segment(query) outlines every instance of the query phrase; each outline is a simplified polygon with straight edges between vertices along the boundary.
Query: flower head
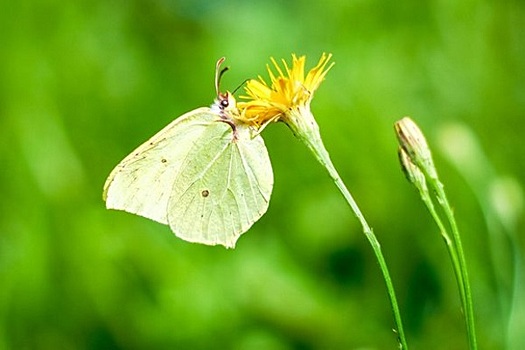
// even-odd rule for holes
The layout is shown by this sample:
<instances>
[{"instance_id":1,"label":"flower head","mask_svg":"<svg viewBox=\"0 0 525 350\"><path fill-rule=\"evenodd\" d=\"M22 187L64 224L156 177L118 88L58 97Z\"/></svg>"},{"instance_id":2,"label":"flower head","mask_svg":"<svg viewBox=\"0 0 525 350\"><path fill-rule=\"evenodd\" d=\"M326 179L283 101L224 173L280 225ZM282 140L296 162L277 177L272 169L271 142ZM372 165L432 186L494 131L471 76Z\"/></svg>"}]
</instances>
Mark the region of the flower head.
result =
<instances>
[{"instance_id":1,"label":"flower head","mask_svg":"<svg viewBox=\"0 0 525 350\"><path fill-rule=\"evenodd\" d=\"M282 59L283 68L281 68L275 59L271 58L276 74L268 64L267 68L270 79L270 85L260 76L257 80L253 79L248 81L245 88L247 96L240 96L248 101L238 103L241 116L238 119L259 129L273 121L284 120L288 125L287 119L290 115L302 109L308 109L314 93L333 64L327 65L332 54L323 54L317 65L305 75L305 67L306 57L293 55L291 67Z\"/></svg>"}]
</instances>

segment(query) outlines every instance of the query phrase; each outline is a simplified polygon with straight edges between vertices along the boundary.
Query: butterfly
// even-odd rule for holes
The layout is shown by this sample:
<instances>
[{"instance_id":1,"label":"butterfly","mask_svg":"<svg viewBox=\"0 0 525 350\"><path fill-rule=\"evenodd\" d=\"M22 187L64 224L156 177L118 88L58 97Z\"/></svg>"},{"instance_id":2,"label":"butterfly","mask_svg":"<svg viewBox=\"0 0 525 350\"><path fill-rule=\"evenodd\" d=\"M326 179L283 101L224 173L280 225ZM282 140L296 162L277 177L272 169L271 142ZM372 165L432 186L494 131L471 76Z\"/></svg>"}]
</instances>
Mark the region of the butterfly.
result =
<instances>
[{"instance_id":1,"label":"butterfly","mask_svg":"<svg viewBox=\"0 0 525 350\"><path fill-rule=\"evenodd\" d=\"M232 249L240 235L245 232L267 211L273 186L273 171L267 150L262 138L256 130L236 118L239 114L234 96L229 92L221 93L219 87L221 75L229 68L220 68L225 59L221 57L216 64L215 77L216 98L211 106L198 108L180 116L132 152L115 167L105 182L103 196L107 208L121 210L142 216L170 226L175 235L186 241L212 245L219 244Z\"/></svg>"}]
</instances>

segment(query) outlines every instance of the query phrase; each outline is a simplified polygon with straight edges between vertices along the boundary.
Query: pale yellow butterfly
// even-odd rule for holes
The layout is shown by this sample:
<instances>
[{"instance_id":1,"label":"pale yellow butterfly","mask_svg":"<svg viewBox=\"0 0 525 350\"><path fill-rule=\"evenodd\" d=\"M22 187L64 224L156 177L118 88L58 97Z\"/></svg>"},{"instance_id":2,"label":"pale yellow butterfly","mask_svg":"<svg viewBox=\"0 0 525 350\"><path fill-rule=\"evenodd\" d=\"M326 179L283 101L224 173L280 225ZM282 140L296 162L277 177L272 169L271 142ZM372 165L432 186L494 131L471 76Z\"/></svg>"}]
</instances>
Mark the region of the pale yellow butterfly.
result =
<instances>
[{"instance_id":1,"label":"pale yellow butterfly","mask_svg":"<svg viewBox=\"0 0 525 350\"><path fill-rule=\"evenodd\" d=\"M220 93L219 88L220 78L227 68L220 70L224 57L218 61L216 66L215 83L217 96L212 106L199 108L180 116L122 160L110 174L104 186L103 197L108 209L124 210L169 225L175 235L187 241L213 245L219 244L232 248L241 234L247 231L267 210L273 186L273 173L267 150L262 137L248 125L236 119L239 114L234 97L230 92Z\"/></svg>"}]
</instances>

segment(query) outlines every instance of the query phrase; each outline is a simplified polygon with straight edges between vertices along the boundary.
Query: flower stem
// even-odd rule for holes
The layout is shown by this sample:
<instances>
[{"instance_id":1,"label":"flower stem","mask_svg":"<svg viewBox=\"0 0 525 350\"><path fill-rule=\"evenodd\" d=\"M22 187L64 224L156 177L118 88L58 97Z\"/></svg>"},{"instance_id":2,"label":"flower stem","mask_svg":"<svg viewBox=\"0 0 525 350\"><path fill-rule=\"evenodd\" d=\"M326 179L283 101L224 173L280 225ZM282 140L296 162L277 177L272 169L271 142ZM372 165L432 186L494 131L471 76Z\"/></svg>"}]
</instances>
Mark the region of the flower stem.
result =
<instances>
[{"instance_id":1,"label":"flower stem","mask_svg":"<svg viewBox=\"0 0 525 350\"><path fill-rule=\"evenodd\" d=\"M443 184L437 179L430 179L430 183L436 192L437 199L443 209L452 229L452 237L456 258L453 262L455 266L456 274L460 274L457 279L462 281L459 285L461 292L466 321L467 331L469 340L470 348L474 350L477 349L477 341L475 329L473 305L472 300L472 295L468 275L465 257L457 224L451 207L445 193Z\"/></svg>"},{"instance_id":2,"label":"flower stem","mask_svg":"<svg viewBox=\"0 0 525 350\"><path fill-rule=\"evenodd\" d=\"M386 286L394 318L400 349L408 349L407 343L403 327L400 313L391 277L379 243L372 229L367 222L353 197L342 180L333 164L320 136L317 124L309 111L303 110L301 116L301 122L309 124L307 127L300 128L302 132L296 129L297 123L294 124L288 123L292 130L306 145L314 155L315 157L328 172L331 177L349 205L362 226L363 231L372 248L380 267ZM305 130L310 131L305 134Z\"/></svg>"}]
</instances>

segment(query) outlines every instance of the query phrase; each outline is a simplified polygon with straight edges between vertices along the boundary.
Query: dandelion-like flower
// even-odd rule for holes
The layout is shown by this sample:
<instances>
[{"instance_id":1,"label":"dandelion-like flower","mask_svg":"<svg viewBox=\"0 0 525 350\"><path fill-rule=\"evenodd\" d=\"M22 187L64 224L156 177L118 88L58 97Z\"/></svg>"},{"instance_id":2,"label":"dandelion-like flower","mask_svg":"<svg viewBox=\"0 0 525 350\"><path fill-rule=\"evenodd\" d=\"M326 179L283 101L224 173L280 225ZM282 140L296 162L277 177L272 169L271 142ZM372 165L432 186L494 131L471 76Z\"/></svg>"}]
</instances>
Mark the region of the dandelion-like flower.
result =
<instances>
[{"instance_id":1,"label":"dandelion-like flower","mask_svg":"<svg viewBox=\"0 0 525 350\"><path fill-rule=\"evenodd\" d=\"M306 145L331 177L363 227L363 231L371 245L377 258L385 280L397 328L401 348L406 349L407 347L394 289L379 243L372 230L366 221L357 204L348 190L333 164L321 138L318 125L310 109L310 104L315 92L334 63L329 64L331 54L323 54L317 65L305 74L305 56L298 57L292 54L292 63L291 67L283 60L284 69L272 58L274 69L267 67L271 81L269 85L260 77L256 80L249 80L245 88L247 96L240 96L248 101L237 103L240 115L235 118L252 126L260 132L267 125L274 121L282 121L286 123L297 137Z\"/></svg>"},{"instance_id":2,"label":"dandelion-like flower","mask_svg":"<svg viewBox=\"0 0 525 350\"><path fill-rule=\"evenodd\" d=\"M240 96L247 101L237 103L241 114L238 119L261 130L268 124L275 121L283 121L290 126L296 135L300 136L304 128L302 124L314 122L316 126L310 111L310 103L315 92L334 63L328 64L332 54L323 54L317 65L305 75L305 67L306 57L293 55L291 68L283 58L282 63L284 68L281 68L275 59L271 59L274 70L267 64L267 68L271 84L267 84L261 76L257 79L250 80L245 84L246 96Z\"/></svg>"},{"instance_id":3,"label":"dandelion-like flower","mask_svg":"<svg viewBox=\"0 0 525 350\"><path fill-rule=\"evenodd\" d=\"M385 280L397 328L401 348L406 349L407 347L394 289L379 243L352 196L346 187L333 164L321 138L318 125L310 109L310 104L315 92L334 63L329 64L331 54L323 54L317 65L305 74L305 56L298 57L292 54L292 63L291 67L282 59L284 69L272 58L274 70L267 66L271 84L267 84L261 76L256 80L249 80L246 85L246 96L240 96L248 101L238 103L239 115L234 118L255 128L260 133L265 126L274 121L282 121L286 123L297 137L306 145L331 177L363 227L363 231L371 245L377 258Z\"/></svg>"}]
</instances>

